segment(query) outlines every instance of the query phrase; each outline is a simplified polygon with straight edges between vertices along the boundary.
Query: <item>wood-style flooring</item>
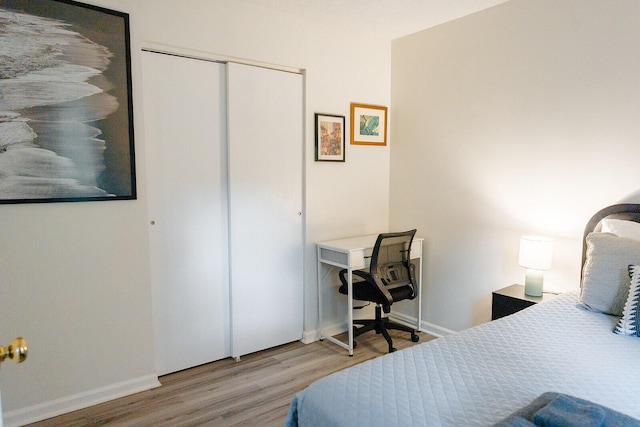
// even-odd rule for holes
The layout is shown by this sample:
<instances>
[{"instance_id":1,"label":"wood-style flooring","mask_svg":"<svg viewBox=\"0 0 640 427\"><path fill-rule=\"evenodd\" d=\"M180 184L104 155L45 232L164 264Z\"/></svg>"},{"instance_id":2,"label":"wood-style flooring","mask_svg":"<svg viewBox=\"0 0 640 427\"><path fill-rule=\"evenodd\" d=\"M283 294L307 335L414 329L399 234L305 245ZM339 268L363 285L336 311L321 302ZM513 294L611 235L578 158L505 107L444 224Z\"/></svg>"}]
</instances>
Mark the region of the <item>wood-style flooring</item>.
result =
<instances>
[{"instance_id":1,"label":"wood-style flooring","mask_svg":"<svg viewBox=\"0 0 640 427\"><path fill-rule=\"evenodd\" d=\"M353 357L349 357L347 351L326 340L305 345L300 342L295 342L242 357L240 363L230 358L160 377L160 387L59 416L29 425L34 426L97 426L101 425L122 426L214 426L218 427L243 426L283 426L290 402L296 393L321 377L386 353L387 345L382 336L369 332L358 337L358 344ZM398 350L414 345L405 332L389 331ZM429 334L419 333L421 343L434 338Z\"/></svg>"}]
</instances>

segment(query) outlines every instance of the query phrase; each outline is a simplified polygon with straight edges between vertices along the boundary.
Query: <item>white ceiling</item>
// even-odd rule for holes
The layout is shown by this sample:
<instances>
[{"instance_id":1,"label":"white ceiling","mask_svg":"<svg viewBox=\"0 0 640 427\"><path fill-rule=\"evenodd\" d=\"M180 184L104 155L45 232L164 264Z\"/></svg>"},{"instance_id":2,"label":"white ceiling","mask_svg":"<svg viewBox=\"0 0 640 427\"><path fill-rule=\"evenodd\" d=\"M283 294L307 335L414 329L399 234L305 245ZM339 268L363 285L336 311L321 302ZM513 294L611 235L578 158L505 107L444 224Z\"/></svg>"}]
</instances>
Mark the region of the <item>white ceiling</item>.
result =
<instances>
[{"instance_id":1,"label":"white ceiling","mask_svg":"<svg viewBox=\"0 0 640 427\"><path fill-rule=\"evenodd\" d=\"M493 6L502 3L508 0L242 0L246 2L276 10L306 19L313 19L325 21L331 25L337 25L341 27L350 27L357 33L368 33L389 40L401 37Z\"/></svg>"}]
</instances>

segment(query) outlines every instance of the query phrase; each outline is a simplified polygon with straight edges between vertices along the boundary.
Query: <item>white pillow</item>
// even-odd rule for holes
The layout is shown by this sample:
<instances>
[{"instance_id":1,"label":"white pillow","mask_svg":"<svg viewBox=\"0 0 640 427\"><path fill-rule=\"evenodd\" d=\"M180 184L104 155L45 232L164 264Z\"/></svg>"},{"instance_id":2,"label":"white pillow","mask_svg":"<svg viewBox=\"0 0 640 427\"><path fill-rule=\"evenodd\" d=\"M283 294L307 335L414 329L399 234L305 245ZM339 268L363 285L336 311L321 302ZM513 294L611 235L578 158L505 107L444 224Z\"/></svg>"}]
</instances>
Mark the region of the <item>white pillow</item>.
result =
<instances>
[{"instance_id":1,"label":"white pillow","mask_svg":"<svg viewBox=\"0 0 640 427\"><path fill-rule=\"evenodd\" d=\"M640 337L640 314L639 310L640 300L640 267L636 265L629 265L630 287L627 299L624 308L622 318L620 319L613 332L617 334L636 336Z\"/></svg>"},{"instance_id":2,"label":"white pillow","mask_svg":"<svg viewBox=\"0 0 640 427\"><path fill-rule=\"evenodd\" d=\"M640 240L640 223L632 221L617 219L603 219L601 222L601 232L607 232L612 233L620 237L630 238L636 240Z\"/></svg>"},{"instance_id":3,"label":"white pillow","mask_svg":"<svg viewBox=\"0 0 640 427\"><path fill-rule=\"evenodd\" d=\"M581 301L583 305L592 310L622 317L623 308L629 292L629 282L628 265L640 265L640 241L616 236L610 233L592 232L587 235L586 240L587 245L586 260L584 267L581 294Z\"/></svg>"}]
</instances>

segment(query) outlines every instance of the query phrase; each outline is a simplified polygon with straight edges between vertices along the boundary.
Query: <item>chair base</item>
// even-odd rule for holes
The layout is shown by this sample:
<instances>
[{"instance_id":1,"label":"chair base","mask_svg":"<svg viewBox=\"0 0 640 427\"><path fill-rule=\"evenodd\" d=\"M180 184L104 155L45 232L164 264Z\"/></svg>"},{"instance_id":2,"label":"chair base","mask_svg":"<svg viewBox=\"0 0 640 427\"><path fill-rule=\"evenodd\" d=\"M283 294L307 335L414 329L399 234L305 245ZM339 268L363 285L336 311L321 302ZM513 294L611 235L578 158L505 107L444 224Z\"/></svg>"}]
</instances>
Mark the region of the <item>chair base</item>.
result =
<instances>
[{"instance_id":1,"label":"chair base","mask_svg":"<svg viewBox=\"0 0 640 427\"><path fill-rule=\"evenodd\" d=\"M393 346L392 340L388 332L389 329L398 330L408 332L411 334L411 340L416 343L419 339L419 336L415 333L415 329L392 321L387 317L382 317L382 308L380 305L376 305L375 310L375 319L354 319L353 324L363 325L358 328L354 326L354 338L368 331L375 330L376 334L382 334L388 344L389 353L396 351L396 350Z\"/></svg>"}]
</instances>

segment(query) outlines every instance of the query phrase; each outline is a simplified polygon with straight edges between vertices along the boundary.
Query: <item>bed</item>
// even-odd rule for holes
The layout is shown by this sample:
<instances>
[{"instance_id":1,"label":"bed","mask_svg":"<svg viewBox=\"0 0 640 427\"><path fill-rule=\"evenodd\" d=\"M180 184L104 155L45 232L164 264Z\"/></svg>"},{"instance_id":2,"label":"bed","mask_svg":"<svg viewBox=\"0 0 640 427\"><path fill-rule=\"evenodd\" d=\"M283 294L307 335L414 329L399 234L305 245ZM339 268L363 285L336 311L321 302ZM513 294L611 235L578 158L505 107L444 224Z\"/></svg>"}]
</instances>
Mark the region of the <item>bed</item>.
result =
<instances>
[{"instance_id":1,"label":"bed","mask_svg":"<svg viewBox=\"0 0 640 427\"><path fill-rule=\"evenodd\" d=\"M640 264L640 204L613 205L600 211L587 224L584 235L582 284L580 291L568 292L509 316L371 360L318 380L296 395L290 406L285 426L458 426L527 425L518 422L533 422L541 399L557 396L570 398L592 408L623 417L623 425L633 425L640 417L640 331L635 311L640 291L640 272L627 267ZM577 422L582 412L568 415ZM637 292L635 300L628 295ZM610 421L601 425L617 425Z\"/></svg>"}]
</instances>

